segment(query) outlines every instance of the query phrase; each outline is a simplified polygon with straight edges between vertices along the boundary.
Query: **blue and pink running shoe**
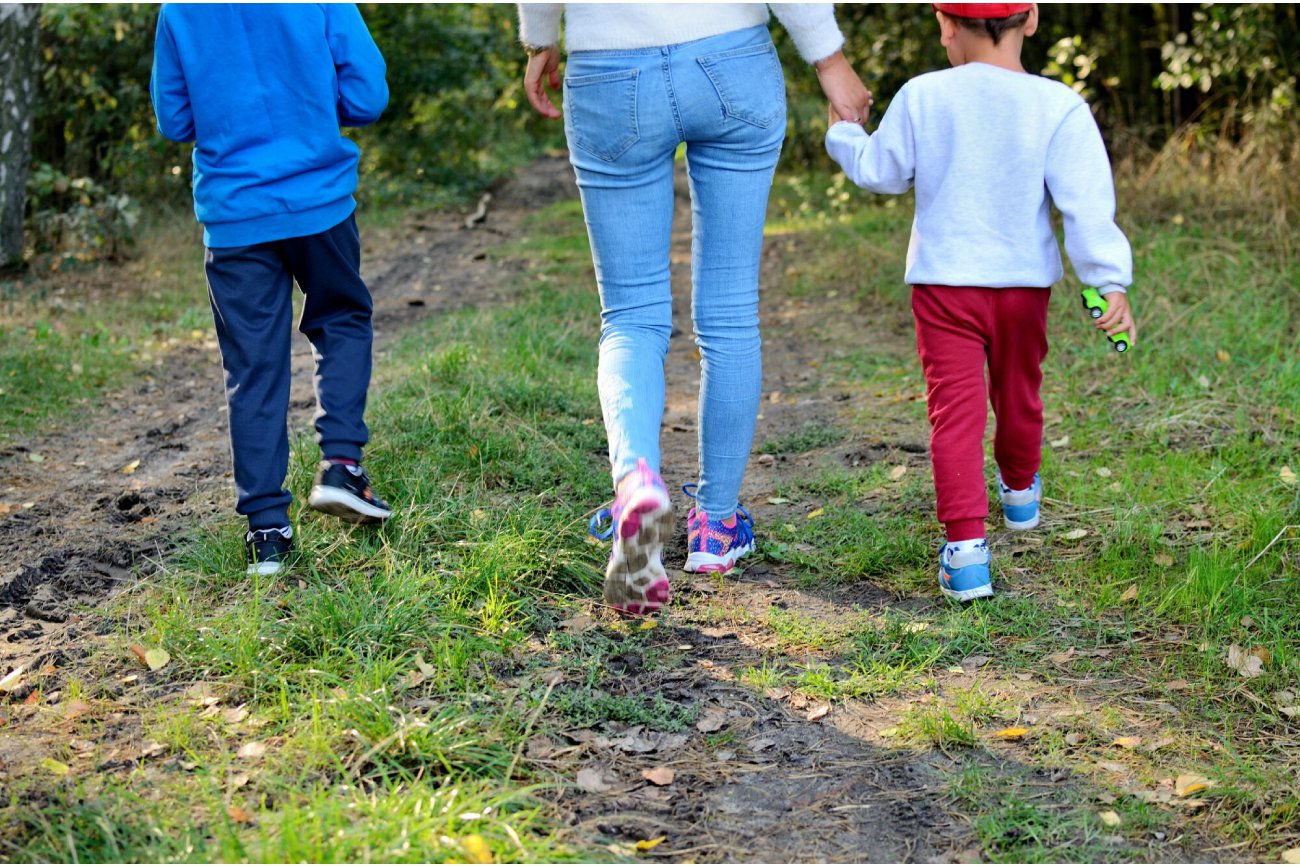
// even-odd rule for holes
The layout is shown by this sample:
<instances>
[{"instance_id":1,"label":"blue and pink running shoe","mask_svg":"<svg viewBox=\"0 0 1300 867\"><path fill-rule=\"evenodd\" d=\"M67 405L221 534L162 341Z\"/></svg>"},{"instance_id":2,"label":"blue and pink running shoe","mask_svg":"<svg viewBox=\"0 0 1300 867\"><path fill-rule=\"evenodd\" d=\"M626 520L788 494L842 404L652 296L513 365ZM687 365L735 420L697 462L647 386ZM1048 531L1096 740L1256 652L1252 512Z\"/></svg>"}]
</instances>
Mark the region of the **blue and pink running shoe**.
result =
<instances>
[{"instance_id":1,"label":"blue and pink running shoe","mask_svg":"<svg viewBox=\"0 0 1300 867\"><path fill-rule=\"evenodd\" d=\"M744 508L738 505L736 511L729 519L711 520L703 510L697 507L691 509L687 519L688 537L688 556L685 568L686 572L726 572L732 569L739 558L754 551L755 545L752 519ZM693 499L696 484L683 485L683 492Z\"/></svg>"},{"instance_id":2,"label":"blue and pink running shoe","mask_svg":"<svg viewBox=\"0 0 1300 867\"><path fill-rule=\"evenodd\" d=\"M614 538L604 586L604 600L620 612L631 615L651 614L666 605L670 597L669 581L662 560L663 545L673 537L672 506L665 486L658 473L650 469L644 459L638 459L636 468L621 480L611 509L602 509L592 519L589 530L598 539ZM607 522L609 526L602 531L598 528Z\"/></svg>"}]
</instances>

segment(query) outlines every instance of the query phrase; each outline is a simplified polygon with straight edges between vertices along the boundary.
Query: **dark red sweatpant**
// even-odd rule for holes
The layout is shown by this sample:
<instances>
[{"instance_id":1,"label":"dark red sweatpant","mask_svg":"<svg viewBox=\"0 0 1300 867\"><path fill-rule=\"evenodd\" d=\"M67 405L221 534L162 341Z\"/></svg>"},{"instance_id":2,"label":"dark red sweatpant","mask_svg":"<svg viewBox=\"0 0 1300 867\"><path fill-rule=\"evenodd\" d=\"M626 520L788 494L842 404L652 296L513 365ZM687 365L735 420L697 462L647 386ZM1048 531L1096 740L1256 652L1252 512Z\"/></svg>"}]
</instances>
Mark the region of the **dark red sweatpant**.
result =
<instances>
[{"instance_id":1,"label":"dark red sweatpant","mask_svg":"<svg viewBox=\"0 0 1300 867\"><path fill-rule=\"evenodd\" d=\"M918 351L927 385L928 418L931 424L931 457L935 480L938 520L944 524L949 542L984 537L988 503L982 447L990 400L996 417L994 456L1006 484L1014 489L1029 488L1040 465L1042 429L1041 364L1048 351L1046 324L1050 288L993 288L914 285L912 296Z\"/></svg>"}]
</instances>

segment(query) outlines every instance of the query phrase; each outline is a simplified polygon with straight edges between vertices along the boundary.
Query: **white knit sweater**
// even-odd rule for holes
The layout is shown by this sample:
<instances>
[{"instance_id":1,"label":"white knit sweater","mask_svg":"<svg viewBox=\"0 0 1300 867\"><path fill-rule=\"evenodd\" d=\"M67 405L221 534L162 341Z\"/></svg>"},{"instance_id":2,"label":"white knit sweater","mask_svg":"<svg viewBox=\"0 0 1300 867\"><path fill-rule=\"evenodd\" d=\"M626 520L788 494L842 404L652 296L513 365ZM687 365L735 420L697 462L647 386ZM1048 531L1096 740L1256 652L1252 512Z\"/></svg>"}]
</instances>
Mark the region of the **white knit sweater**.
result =
<instances>
[{"instance_id":1,"label":"white knit sweater","mask_svg":"<svg viewBox=\"0 0 1300 867\"><path fill-rule=\"evenodd\" d=\"M812 64L840 50L844 39L834 19L833 4L691 3L570 3L519 3L520 39L525 45L546 46L558 44L561 15L565 20L565 43L568 51L650 48L691 41L768 23L770 9L790 34L801 56Z\"/></svg>"}]
</instances>

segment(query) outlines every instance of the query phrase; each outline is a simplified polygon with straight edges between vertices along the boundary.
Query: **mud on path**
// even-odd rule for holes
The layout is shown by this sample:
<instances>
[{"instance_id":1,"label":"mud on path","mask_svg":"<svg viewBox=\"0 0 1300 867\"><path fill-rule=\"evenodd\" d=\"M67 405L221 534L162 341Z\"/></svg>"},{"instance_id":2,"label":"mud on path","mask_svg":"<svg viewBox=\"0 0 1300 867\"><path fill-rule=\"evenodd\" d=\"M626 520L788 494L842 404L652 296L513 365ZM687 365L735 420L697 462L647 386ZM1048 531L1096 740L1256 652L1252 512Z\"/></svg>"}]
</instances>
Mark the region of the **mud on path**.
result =
<instances>
[{"instance_id":1,"label":"mud on path","mask_svg":"<svg viewBox=\"0 0 1300 867\"><path fill-rule=\"evenodd\" d=\"M685 499L675 495L681 531L667 553L674 585L674 606L649 639L658 657L653 664L631 652L613 660L600 685L616 695L654 695L696 711L691 728L674 734L608 721L580 730L547 711L547 731L527 745L528 762L558 783L540 793L583 841L622 845L663 836L667 841L642 856L677 862L937 861L982 860L974 830L946 793L962 758L890 748L879 732L895 723L906 701L838 702L823 716L818 701L782 689L759 695L737 675L764 665L776 640L761 618L727 618L714 612L781 609L827 625L889 609L918 610L936 602L896 597L867 583L809 591L782 565L757 561L724 582L677 572L685 557ZM197 526L229 515L232 493L218 356L213 345L176 351L161 364L141 371L135 386L105 402L111 409L0 451L0 502L21 505L0 517L0 671L70 667L119 626L101 613L104 600L133 581L149 581L150 564ZM414 219L386 236L368 235L364 273L375 297L376 355L406 322L457 307L501 302L525 265L488 256L489 249L520 234L523 219L539 207L577 194L566 159L548 158L497 191L486 220L470 231L456 214ZM780 292L785 269L798 258L794 238L769 238L764 260L764 402L756 444L816 422L830 424L870 407L871 396L834 392L810 364L849 339L907 359L912 337L895 319L876 321L848 300L794 299ZM698 368L689 316L689 216L684 181L680 178L673 262L676 327L667 370L669 392L663 428L664 476L673 492L695 477ZM796 513L768 502L781 480L805 473L818 461L925 465L925 430L892 419L882 408L873 429L836 446L788 456L753 456L743 492L760 528ZM312 408L310 348L296 339L291 425L309 430ZM0 737L0 776L25 756L22 714L13 714ZM1117 859L1184 860L1182 850L1169 846L1149 852L1116 849ZM1013 772L1049 790L1070 781L1017 765ZM648 783L641 772L667 768L676 776L667 786ZM589 620L607 626L616 620L593 602ZM970 686L977 673L948 674L948 686ZM1043 696L1044 703L1069 705L1069 697ZM22 689L8 696L12 706L23 702ZM995 765L996 756L965 759Z\"/></svg>"}]
</instances>

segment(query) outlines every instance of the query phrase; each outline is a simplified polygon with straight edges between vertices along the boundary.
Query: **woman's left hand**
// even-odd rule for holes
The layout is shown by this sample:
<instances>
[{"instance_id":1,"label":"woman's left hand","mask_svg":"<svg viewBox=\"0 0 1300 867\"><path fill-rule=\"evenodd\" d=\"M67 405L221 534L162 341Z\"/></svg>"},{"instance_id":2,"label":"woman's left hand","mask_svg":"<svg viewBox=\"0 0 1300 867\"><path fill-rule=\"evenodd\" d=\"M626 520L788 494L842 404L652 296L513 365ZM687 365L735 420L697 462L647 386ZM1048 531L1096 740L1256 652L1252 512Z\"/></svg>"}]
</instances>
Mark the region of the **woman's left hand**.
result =
<instances>
[{"instance_id":1,"label":"woman's left hand","mask_svg":"<svg viewBox=\"0 0 1300 867\"><path fill-rule=\"evenodd\" d=\"M546 92L546 83L554 91L561 90L561 81L559 71L559 49L555 46L550 46L537 51L529 57L524 80L525 92L530 103L537 112L548 118L559 118L562 114L554 105Z\"/></svg>"}]
</instances>

